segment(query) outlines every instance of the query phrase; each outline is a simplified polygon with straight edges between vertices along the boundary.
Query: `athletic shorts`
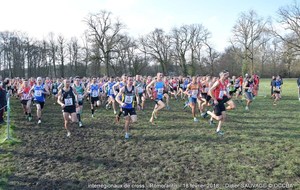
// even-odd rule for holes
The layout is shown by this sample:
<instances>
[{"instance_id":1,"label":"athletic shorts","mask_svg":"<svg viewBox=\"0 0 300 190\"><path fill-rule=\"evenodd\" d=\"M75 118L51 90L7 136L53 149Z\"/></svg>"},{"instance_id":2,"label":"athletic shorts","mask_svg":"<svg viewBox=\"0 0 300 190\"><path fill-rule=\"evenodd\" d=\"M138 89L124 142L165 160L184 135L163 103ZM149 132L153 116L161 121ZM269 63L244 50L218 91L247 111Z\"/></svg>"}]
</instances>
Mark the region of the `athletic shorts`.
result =
<instances>
[{"instance_id":1,"label":"athletic shorts","mask_svg":"<svg viewBox=\"0 0 300 190\"><path fill-rule=\"evenodd\" d=\"M197 102L197 98L189 97L189 103L193 103L196 104Z\"/></svg>"},{"instance_id":2,"label":"athletic shorts","mask_svg":"<svg viewBox=\"0 0 300 190\"><path fill-rule=\"evenodd\" d=\"M91 104L95 104L99 99L99 97L91 97Z\"/></svg>"},{"instance_id":3,"label":"athletic shorts","mask_svg":"<svg viewBox=\"0 0 300 190\"><path fill-rule=\"evenodd\" d=\"M28 100L21 100L21 104L25 106L27 105Z\"/></svg>"},{"instance_id":4,"label":"athletic shorts","mask_svg":"<svg viewBox=\"0 0 300 190\"><path fill-rule=\"evenodd\" d=\"M143 93L138 93L139 98L141 99L143 97Z\"/></svg>"},{"instance_id":5,"label":"athletic shorts","mask_svg":"<svg viewBox=\"0 0 300 190\"><path fill-rule=\"evenodd\" d=\"M164 102L163 101L162 99L155 99L155 103L158 104L159 100L160 101Z\"/></svg>"},{"instance_id":6,"label":"athletic shorts","mask_svg":"<svg viewBox=\"0 0 300 190\"><path fill-rule=\"evenodd\" d=\"M78 101L78 105L81 106L83 105L83 101Z\"/></svg>"},{"instance_id":7,"label":"athletic shorts","mask_svg":"<svg viewBox=\"0 0 300 190\"><path fill-rule=\"evenodd\" d=\"M226 111L225 104L224 106L223 100L218 100L218 104L214 106L214 112L216 115L217 116L221 116L223 111Z\"/></svg>"},{"instance_id":8,"label":"athletic shorts","mask_svg":"<svg viewBox=\"0 0 300 190\"><path fill-rule=\"evenodd\" d=\"M277 94L280 94L280 91L276 90L272 91Z\"/></svg>"},{"instance_id":9,"label":"athletic shorts","mask_svg":"<svg viewBox=\"0 0 300 190\"><path fill-rule=\"evenodd\" d=\"M36 100L35 101L36 104L40 104L41 108L42 109L43 109L45 102L41 102Z\"/></svg>"},{"instance_id":10,"label":"athletic shorts","mask_svg":"<svg viewBox=\"0 0 300 190\"><path fill-rule=\"evenodd\" d=\"M223 101L221 102L225 103L229 101L231 99L227 98L229 97L224 95L223 97Z\"/></svg>"},{"instance_id":11,"label":"athletic shorts","mask_svg":"<svg viewBox=\"0 0 300 190\"><path fill-rule=\"evenodd\" d=\"M250 92L245 92L245 95L246 99L252 101L253 99L253 94Z\"/></svg>"},{"instance_id":12,"label":"athletic shorts","mask_svg":"<svg viewBox=\"0 0 300 190\"><path fill-rule=\"evenodd\" d=\"M76 111L76 106L67 106L63 108L63 112L66 113L75 113Z\"/></svg>"},{"instance_id":13,"label":"athletic shorts","mask_svg":"<svg viewBox=\"0 0 300 190\"><path fill-rule=\"evenodd\" d=\"M135 108L122 108L122 112L124 117L129 116L136 115L136 113Z\"/></svg>"}]
</instances>

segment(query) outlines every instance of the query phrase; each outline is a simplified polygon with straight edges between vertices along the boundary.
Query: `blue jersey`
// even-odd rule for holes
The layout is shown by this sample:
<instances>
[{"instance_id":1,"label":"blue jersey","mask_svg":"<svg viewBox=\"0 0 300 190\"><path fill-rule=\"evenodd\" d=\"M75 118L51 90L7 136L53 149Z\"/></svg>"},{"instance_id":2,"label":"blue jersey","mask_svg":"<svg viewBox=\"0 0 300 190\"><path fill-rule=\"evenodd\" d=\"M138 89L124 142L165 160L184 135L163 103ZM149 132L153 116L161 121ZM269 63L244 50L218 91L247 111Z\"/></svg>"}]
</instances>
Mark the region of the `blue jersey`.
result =
<instances>
[{"instance_id":1,"label":"blue jersey","mask_svg":"<svg viewBox=\"0 0 300 190\"><path fill-rule=\"evenodd\" d=\"M113 88L113 86L117 83L115 82L109 82L108 85L108 94L109 96L114 95Z\"/></svg>"},{"instance_id":2,"label":"blue jersey","mask_svg":"<svg viewBox=\"0 0 300 190\"><path fill-rule=\"evenodd\" d=\"M34 88L34 100L41 102L45 102L45 96L43 92L45 92L45 90L44 85L39 86L35 85Z\"/></svg>"},{"instance_id":3,"label":"blue jersey","mask_svg":"<svg viewBox=\"0 0 300 190\"><path fill-rule=\"evenodd\" d=\"M164 86L164 82L162 81L158 81L160 82L156 82L155 85L155 91L157 92L157 96L156 99L162 99L163 98Z\"/></svg>"},{"instance_id":4,"label":"blue jersey","mask_svg":"<svg viewBox=\"0 0 300 190\"><path fill-rule=\"evenodd\" d=\"M280 87L282 84L281 80L276 80L275 83L275 88L281 89L280 88Z\"/></svg>"},{"instance_id":5,"label":"blue jersey","mask_svg":"<svg viewBox=\"0 0 300 190\"><path fill-rule=\"evenodd\" d=\"M98 97L99 95L99 88L98 84L91 84L90 89L91 98L92 97Z\"/></svg>"},{"instance_id":6,"label":"blue jersey","mask_svg":"<svg viewBox=\"0 0 300 190\"><path fill-rule=\"evenodd\" d=\"M134 101L135 93L134 87L133 85L131 90L130 92L127 88L127 86L125 86L124 96L123 97L123 101L125 104L126 105L121 108L124 108L129 109L134 108L133 99Z\"/></svg>"},{"instance_id":7,"label":"blue jersey","mask_svg":"<svg viewBox=\"0 0 300 190\"><path fill-rule=\"evenodd\" d=\"M189 83L189 80L187 79L184 80L183 88L186 89Z\"/></svg>"}]
</instances>

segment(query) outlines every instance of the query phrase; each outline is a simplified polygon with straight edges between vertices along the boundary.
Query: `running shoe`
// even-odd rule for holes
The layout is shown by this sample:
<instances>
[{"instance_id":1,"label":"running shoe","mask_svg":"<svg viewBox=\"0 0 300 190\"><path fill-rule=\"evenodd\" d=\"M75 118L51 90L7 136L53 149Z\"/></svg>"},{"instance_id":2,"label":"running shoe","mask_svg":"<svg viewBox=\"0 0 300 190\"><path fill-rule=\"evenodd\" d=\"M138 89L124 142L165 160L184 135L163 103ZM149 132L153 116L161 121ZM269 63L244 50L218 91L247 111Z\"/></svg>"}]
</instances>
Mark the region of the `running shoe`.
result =
<instances>
[{"instance_id":1,"label":"running shoe","mask_svg":"<svg viewBox=\"0 0 300 190\"><path fill-rule=\"evenodd\" d=\"M67 137L70 137L71 135L70 131L67 131Z\"/></svg>"},{"instance_id":2,"label":"running shoe","mask_svg":"<svg viewBox=\"0 0 300 190\"><path fill-rule=\"evenodd\" d=\"M246 105L245 110L248 111L249 109L248 105L247 107Z\"/></svg>"},{"instance_id":3,"label":"running shoe","mask_svg":"<svg viewBox=\"0 0 300 190\"><path fill-rule=\"evenodd\" d=\"M188 105L188 102L185 102L183 109L187 109L185 108L188 107L189 103Z\"/></svg>"},{"instance_id":4,"label":"running shoe","mask_svg":"<svg viewBox=\"0 0 300 190\"><path fill-rule=\"evenodd\" d=\"M206 118L208 116L207 112L205 112L200 115L204 118Z\"/></svg>"},{"instance_id":5,"label":"running shoe","mask_svg":"<svg viewBox=\"0 0 300 190\"><path fill-rule=\"evenodd\" d=\"M83 125L81 121L79 121L79 127L82 127Z\"/></svg>"},{"instance_id":6,"label":"running shoe","mask_svg":"<svg viewBox=\"0 0 300 190\"><path fill-rule=\"evenodd\" d=\"M32 117L28 117L28 121L32 121Z\"/></svg>"},{"instance_id":7,"label":"running shoe","mask_svg":"<svg viewBox=\"0 0 300 190\"><path fill-rule=\"evenodd\" d=\"M41 124L41 120L38 120L38 124Z\"/></svg>"},{"instance_id":8,"label":"running shoe","mask_svg":"<svg viewBox=\"0 0 300 190\"><path fill-rule=\"evenodd\" d=\"M209 120L209 124L210 126L214 126L214 124L213 120Z\"/></svg>"},{"instance_id":9,"label":"running shoe","mask_svg":"<svg viewBox=\"0 0 300 190\"><path fill-rule=\"evenodd\" d=\"M221 131L217 131L216 134L221 136L224 135L224 132L220 130Z\"/></svg>"},{"instance_id":10,"label":"running shoe","mask_svg":"<svg viewBox=\"0 0 300 190\"><path fill-rule=\"evenodd\" d=\"M127 132L125 135L125 139L129 139L129 134Z\"/></svg>"},{"instance_id":11,"label":"running shoe","mask_svg":"<svg viewBox=\"0 0 300 190\"><path fill-rule=\"evenodd\" d=\"M195 116L194 121L194 122L198 122L199 121Z\"/></svg>"}]
</instances>

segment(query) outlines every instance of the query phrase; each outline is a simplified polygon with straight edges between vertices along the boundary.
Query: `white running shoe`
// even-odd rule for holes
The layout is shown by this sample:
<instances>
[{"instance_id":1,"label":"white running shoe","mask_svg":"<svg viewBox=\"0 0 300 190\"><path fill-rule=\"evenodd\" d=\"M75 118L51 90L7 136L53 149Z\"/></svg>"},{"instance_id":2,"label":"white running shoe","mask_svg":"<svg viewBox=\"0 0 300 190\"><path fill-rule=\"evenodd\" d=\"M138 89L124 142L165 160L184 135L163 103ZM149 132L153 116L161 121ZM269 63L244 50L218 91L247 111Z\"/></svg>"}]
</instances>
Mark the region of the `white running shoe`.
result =
<instances>
[{"instance_id":1,"label":"white running shoe","mask_svg":"<svg viewBox=\"0 0 300 190\"><path fill-rule=\"evenodd\" d=\"M249 109L248 105L247 107L246 105L245 110L248 111Z\"/></svg>"},{"instance_id":2,"label":"white running shoe","mask_svg":"<svg viewBox=\"0 0 300 190\"><path fill-rule=\"evenodd\" d=\"M92 113L92 118L94 118L94 115Z\"/></svg>"},{"instance_id":3,"label":"white running shoe","mask_svg":"<svg viewBox=\"0 0 300 190\"><path fill-rule=\"evenodd\" d=\"M195 116L194 121L194 122L198 122L199 121Z\"/></svg>"},{"instance_id":4,"label":"white running shoe","mask_svg":"<svg viewBox=\"0 0 300 190\"><path fill-rule=\"evenodd\" d=\"M81 121L79 123L79 127L82 127L83 125Z\"/></svg>"},{"instance_id":5,"label":"white running shoe","mask_svg":"<svg viewBox=\"0 0 300 190\"><path fill-rule=\"evenodd\" d=\"M115 116L117 113L115 110L114 112Z\"/></svg>"},{"instance_id":6,"label":"white running shoe","mask_svg":"<svg viewBox=\"0 0 300 190\"><path fill-rule=\"evenodd\" d=\"M129 139L129 134L127 132L125 135L125 139Z\"/></svg>"},{"instance_id":7,"label":"white running shoe","mask_svg":"<svg viewBox=\"0 0 300 190\"><path fill-rule=\"evenodd\" d=\"M41 120L38 120L38 124L41 124Z\"/></svg>"},{"instance_id":8,"label":"white running shoe","mask_svg":"<svg viewBox=\"0 0 300 190\"><path fill-rule=\"evenodd\" d=\"M67 131L67 137L70 137L71 134L70 131Z\"/></svg>"}]
</instances>

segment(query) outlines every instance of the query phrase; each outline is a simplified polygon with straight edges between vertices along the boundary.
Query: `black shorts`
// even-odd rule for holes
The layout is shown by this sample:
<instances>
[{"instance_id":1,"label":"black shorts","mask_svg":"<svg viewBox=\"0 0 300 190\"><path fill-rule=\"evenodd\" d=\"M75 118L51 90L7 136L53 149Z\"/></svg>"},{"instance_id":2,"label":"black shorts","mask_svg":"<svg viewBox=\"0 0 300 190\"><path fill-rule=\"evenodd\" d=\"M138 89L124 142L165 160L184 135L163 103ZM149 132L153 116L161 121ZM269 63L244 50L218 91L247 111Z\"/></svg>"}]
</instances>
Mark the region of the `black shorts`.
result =
<instances>
[{"instance_id":1,"label":"black shorts","mask_svg":"<svg viewBox=\"0 0 300 190\"><path fill-rule=\"evenodd\" d=\"M78 105L81 106L83 105L83 101L78 101Z\"/></svg>"},{"instance_id":2,"label":"black shorts","mask_svg":"<svg viewBox=\"0 0 300 190\"><path fill-rule=\"evenodd\" d=\"M223 111L227 111L226 110L223 100L218 100L218 104L214 106L214 112L216 115L217 116L221 116Z\"/></svg>"},{"instance_id":3,"label":"black shorts","mask_svg":"<svg viewBox=\"0 0 300 190\"><path fill-rule=\"evenodd\" d=\"M21 100L21 104L25 106L27 105L28 100Z\"/></svg>"},{"instance_id":4,"label":"black shorts","mask_svg":"<svg viewBox=\"0 0 300 190\"><path fill-rule=\"evenodd\" d=\"M155 99L155 103L158 104L159 100L160 101L164 102L163 101L162 99Z\"/></svg>"},{"instance_id":5,"label":"black shorts","mask_svg":"<svg viewBox=\"0 0 300 190\"><path fill-rule=\"evenodd\" d=\"M272 91L277 94L280 94L280 91L276 90Z\"/></svg>"},{"instance_id":6,"label":"black shorts","mask_svg":"<svg viewBox=\"0 0 300 190\"><path fill-rule=\"evenodd\" d=\"M206 100L208 103L211 99L211 95L210 97L207 93L201 93L202 98Z\"/></svg>"},{"instance_id":7,"label":"black shorts","mask_svg":"<svg viewBox=\"0 0 300 190\"><path fill-rule=\"evenodd\" d=\"M91 104L95 104L98 100L99 102L99 97L91 97Z\"/></svg>"},{"instance_id":8,"label":"black shorts","mask_svg":"<svg viewBox=\"0 0 300 190\"><path fill-rule=\"evenodd\" d=\"M70 113L75 113L76 111L76 106L67 106L63 108L63 112Z\"/></svg>"},{"instance_id":9,"label":"black shorts","mask_svg":"<svg viewBox=\"0 0 300 190\"><path fill-rule=\"evenodd\" d=\"M122 108L122 112L124 117L129 116L136 115L136 113L135 108Z\"/></svg>"},{"instance_id":10,"label":"black shorts","mask_svg":"<svg viewBox=\"0 0 300 190\"><path fill-rule=\"evenodd\" d=\"M41 102L36 100L35 101L36 104L40 104L42 110L44 107L45 102Z\"/></svg>"},{"instance_id":11,"label":"black shorts","mask_svg":"<svg viewBox=\"0 0 300 190\"><path fill-rule=\"evenodd\" d=\"M222 102L225 103L229 101L231 99L227 98L229 97L224 95L223 98Z\"/></svg>"}]
</instances>

